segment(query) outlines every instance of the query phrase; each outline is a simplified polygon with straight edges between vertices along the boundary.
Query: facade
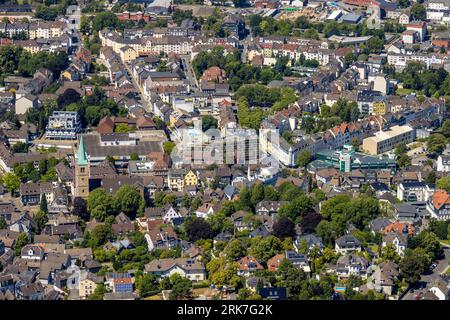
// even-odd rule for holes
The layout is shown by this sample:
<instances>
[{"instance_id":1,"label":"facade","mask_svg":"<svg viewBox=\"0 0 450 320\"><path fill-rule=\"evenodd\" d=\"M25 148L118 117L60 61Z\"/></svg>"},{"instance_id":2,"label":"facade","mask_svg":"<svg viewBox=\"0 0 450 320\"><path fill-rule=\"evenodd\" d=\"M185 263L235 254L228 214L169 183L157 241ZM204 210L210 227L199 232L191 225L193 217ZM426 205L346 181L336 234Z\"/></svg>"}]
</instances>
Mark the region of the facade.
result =
<instances>
[{"instance_id":1,"label":"facade","mask_svg":"<svg viewBox=\"0 0 450 320\"><path fill-rule=\"evenodd\" d=\"M49 117L49 121L47 125L45 135L47 139L56 140L76 140L77 134L81 132L81 123L77 112L65 111L54 111L51 117Z\"/></svg>"},{"instance_id":2,"label":"facade","mask_svg":"<svg viewBox=\"0 0 450 320\"><path fill-rule=\"evenodd\" d=\"M189 170L184 177L184 186L197 186L199 182L198 179L197 175L191 170Z\"/></svg>"},{"instance_id":3,"label":"facade","mask_svg":"<svg viewBox=\"0 0 450 320\"><path fill-rule=\"evenodd\" d=\"M397 189L397 198L402 201L411 202L419 201L423 202L428 200L433 194L435 190L434 185L421 182L403 182L398 184Z\"/></svg>"},{"instance_id":4,"label":"facade","mask_svg":"<svg viewBox=\"0 0 450 320\"><path fill-rule=\"evenodd\" d=\"M87 278L83 280L80 280L79 285L79 295L81 298L85 298L92 294L95 290L97 286L97 284L92 280L88 278Z\"/></svg>"},{"instance_id":5,"label":"facade","mask_svg":"<svg viewBox=\"0 0 450 320\"><path fill-rule=\"evenodd\" d=\"M392 126L388 131L379 131L375 133L375 136L366 138L363 140L363 144L362 146L363 150L371 155L378 155L384 153L393 149L398 145L403 143L407 144L413 142L415 137L415 130L408 125L400 126Z\"/></svg>"},{"instance_id":6,"label":"facade","mask_svg":"<svg viewBox=\"0 0 450 320\"><path fill-rule=\"evenodd\" d=\"M47 182L37 183L30 182L28 183L21 183L19 190L20 194L20 199L23 205L36 205L40 204L41 200L44 195L48 204L52 203L54 199L53 187L51 182Z\"/></svg>"},{"instance_id":7,"label":"facade","mask_svg":"<svg viewBox=\"0 0 450 320\"><path fill-rule=\"evenodd\" d=\"M358 170L375 169L373 170L385 169L396 170L396 163L393 158L385 157L377 157L371 156L354 151L351 145L345 145L343 150L331 150L325 149L317 152L314 161L309 164L307 168L314 168L318 169L322 167L333 167L340 170L342 172L350 172L353 170Z\"/></svg>"},{"instance_id":8,"label":"facade","mask_svg":"<svg viewBox=\"0 0 450 320\"><path fill-rule=\"evenodd\" d=\"M450 154L441 154L443 155L439 155L436 163L437 165L437 171L442 172L450 172Z\"/></svg>"}]
</instances>

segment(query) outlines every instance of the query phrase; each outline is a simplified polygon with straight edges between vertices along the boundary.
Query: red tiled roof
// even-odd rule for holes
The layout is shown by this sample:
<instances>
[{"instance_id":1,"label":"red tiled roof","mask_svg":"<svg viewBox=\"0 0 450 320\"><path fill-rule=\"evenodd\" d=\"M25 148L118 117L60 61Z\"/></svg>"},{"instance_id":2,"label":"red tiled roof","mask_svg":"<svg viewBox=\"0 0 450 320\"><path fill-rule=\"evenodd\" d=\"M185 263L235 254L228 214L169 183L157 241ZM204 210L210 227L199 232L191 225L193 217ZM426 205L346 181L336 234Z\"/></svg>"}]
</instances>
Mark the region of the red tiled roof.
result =
<instances>
[{"instance_id":1,"label":"red tiled roof","mask_svg":"<svg viewBox=\"0 0 450 320\"><path fill-rule=\"evenodd\" d=\"M433 196L433 203L435 208L439 210L443 206L447 204L450 204L450 195L446 190L440 189L438 190L437 190Z\"/></svg>"}]
</instances>

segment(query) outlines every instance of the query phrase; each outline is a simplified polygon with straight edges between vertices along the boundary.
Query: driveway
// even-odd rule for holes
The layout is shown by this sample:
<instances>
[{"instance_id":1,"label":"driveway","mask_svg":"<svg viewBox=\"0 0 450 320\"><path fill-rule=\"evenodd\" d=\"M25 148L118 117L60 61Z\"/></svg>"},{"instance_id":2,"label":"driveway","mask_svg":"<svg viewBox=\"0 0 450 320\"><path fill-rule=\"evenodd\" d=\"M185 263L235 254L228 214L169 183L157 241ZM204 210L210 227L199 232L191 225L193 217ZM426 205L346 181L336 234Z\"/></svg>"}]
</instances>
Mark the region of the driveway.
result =
<instances>
[{"instance_id":1,"label":"driveway","mask_svg":"<svg viewBox=\"0 0 450 320\"><path fill-rule=\"evenodd\" d=\"M432 283L442 274L446 271L449 265L450 261L450 248L443 246L444 254L443 258L440 259L438 264L436 268L431 272L427 271L426 273L421 276L421 280L411 289L409 290L407 294L403 296L402 300L415 300L415 297L419 291L425 289Z\"/></svg>"}]
</instances>

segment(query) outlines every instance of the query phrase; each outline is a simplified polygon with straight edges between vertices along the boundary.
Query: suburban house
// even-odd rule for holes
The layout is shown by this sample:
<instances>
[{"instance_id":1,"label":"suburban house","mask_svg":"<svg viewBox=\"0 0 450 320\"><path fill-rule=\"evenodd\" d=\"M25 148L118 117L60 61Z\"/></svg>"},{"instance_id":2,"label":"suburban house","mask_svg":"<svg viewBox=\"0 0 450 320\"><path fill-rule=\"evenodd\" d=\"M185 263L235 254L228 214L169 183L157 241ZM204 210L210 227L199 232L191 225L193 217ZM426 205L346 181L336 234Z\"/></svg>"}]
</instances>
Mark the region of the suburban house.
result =
<instances>
[{"instance_id":1,"label":"suburban house","mask_svg":"<svg viewBox=\"0 0 450 320\"><path fill-rule=\"evenodd\" d=\"M261 215L266 215L273 216L278 212L282 205L288 204L290 202L286 201L269 201L263 200L257 204L255 208L256 214Z\"/></svg>"},{"instance_id":2,"label":"suburban house","mask_svg":"<svg viewBox=\"0 0 450 320\"><path fill-rule=\"evenodd\" d=\"M165 259L156 259L145 265L145 272L147 273L156 275L160 277L169 277L174 274L178 274L183 277L185 277L192 281L202 281L206 279L206 270L204 265L199 261L195 259L187 258L169 258Z\"/></svg>"},{"instance_id":3,"label":"suburban house","mask_svg":"<svg viewBox=\"0 0 450 320\"><path fill-rule=\"evenodd\" d=\"M367 285L370 290L372 288L378 292L382 292L390 296L395 293L396 285L399 278L400 272L399 266L395 263L391 261L385 261L376 266L374 271L369 276Z\"/></svg>"},{"instance_id":4,"label":"suburban house","mask_svg":"<svg viewBox=\"0 0 450 320\"><path fill-rule=\"evenodd\" d=\"M308 260L306 256L302 254L300 254L294 251L288 251L288 250L283 253L279 254L278 254L268 260L267 263L268 270L271 272L275 272L278 271L278 268L283 260L287 260L291 262L293 266L300 268L304 271L304 272L309 273L311 270L308 264Z\"/></svg>"},{"instance_id":5,"label":"suburban house","mask_svg":"<svg viewBox=\"0 0 450 320\"><path fill-rule=\"evenodd\" d=\"M327 267L327 273L333 273L337 275L339 279L343 278L347 278L352 275L356 275L361 277L365 279L367 274L366 273L370 263L366 259L355 254L347 254L340 257L337 261L336 265L330 266Z\"/></svg>"},{"instance_id":6,"label":"suburban house","mask_svg":"<svg viewBox=\"0 0 450 320\"><path fill-rule=\"evenodd\" d=\"M392 244L397 254L398 253L402 257L407 246L407 234L394 232L390 232L383 235L382 246L383 247L385 247Z\"/></svg>"},{"instance_id":7,"label":"suburban house","mask_svg":"<svg viewBox=\"0 0 450 320\"><path fill-rule=\"evenodd\" d=\"M254 257L250 256L245 256L238 261L239 265L238 274L240 276L248 277L252 275L255 271L259 270L263 270L264 268Z\"/></svg>"},{"instance_id":8,"label":"suburban house","mask_svg":"<svg viewBox=\"0 0 450 320\"><path fill-rule=\"evenodd\" d=\"M437 296L439 300L450 300L450 280L449 276L445 275L442 275L436 279L432 284L430 290L431 292Z\"/></svg>"},{"instance_id":9,"label":"suburban house","mask_svg":"<svg viewBox=\"0 0 450 320\"><path fill-rule=\"evenodd\" d=\"M160 224L152 224L150 221L148 224L148 232L144 235L147 242L149 251L156 249L172 248L178 245L179 243L178 237L172 227L168 225L162 225L162 221Z\"/></svg>"},{"instance_id":10,"label":"suburban house","mask_svg":"<svg viewBox=\"0 0 450 320\"><path fill-rule=\"evenodd\" d=\"M352 235L345 235L335 240L335 249L337 253L345 254L350 252L357 251L361 251L361 246L360 242L357 238Z\"/></svg>"}]
</instances>

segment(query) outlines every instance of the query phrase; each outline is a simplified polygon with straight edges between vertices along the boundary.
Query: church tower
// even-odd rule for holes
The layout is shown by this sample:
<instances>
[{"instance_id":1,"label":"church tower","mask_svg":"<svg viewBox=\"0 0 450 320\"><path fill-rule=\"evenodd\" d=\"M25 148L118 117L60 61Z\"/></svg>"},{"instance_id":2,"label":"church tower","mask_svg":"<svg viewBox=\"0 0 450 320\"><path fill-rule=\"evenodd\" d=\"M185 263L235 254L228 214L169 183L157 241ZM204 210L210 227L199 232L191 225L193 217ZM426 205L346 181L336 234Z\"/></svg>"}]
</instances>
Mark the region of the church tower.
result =
<instances>
[{"instance_id":1,"label":"church tower","mask_svg":"<svg viewBox=\"0 0 450 320\"><path fill-rule=\"evenodd\" d=\"M78 149L76 153L75 166L75 197L87 198L89 194L89 180L90 170L89 163L85 149L84 141L83 140L83 136L81 135L78 146Z\"/></svg>"}]
</instances>

